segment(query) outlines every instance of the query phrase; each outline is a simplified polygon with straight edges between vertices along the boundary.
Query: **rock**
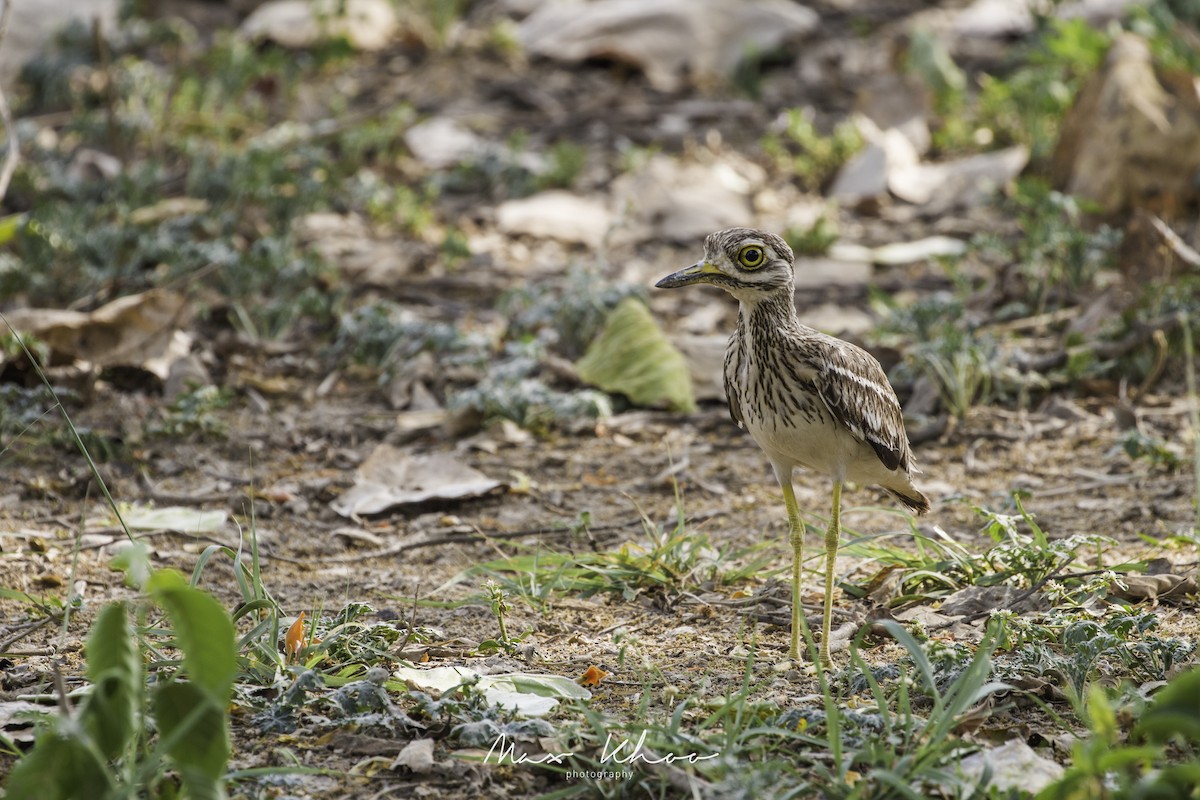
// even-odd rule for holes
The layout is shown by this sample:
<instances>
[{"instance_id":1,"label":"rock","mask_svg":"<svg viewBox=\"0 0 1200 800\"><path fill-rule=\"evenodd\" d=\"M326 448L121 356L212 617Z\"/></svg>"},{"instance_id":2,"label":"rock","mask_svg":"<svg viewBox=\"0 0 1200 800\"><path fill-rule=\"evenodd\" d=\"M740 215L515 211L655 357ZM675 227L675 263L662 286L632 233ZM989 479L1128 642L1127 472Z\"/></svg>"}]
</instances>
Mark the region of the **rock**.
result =
<instances>
[{"instance_id":1,"label":"rock","mask_svg":"<svg viewBox=\"0 0 1200 800\"><path fill-rule=\"evenodd\" d=\"M628 213L630 220L622 234L635 242L663 239L684 243L693 242L716 230L752 224L754 219L749 196L760 177L748 175L725 162L710 164L693 163L683 164L666 156L654 156L638 172L621 175L613 184L614 208L620 213Z\"/></svg>"},{"instance_id":2,"label":"rock","mask_svg":"<svg viewBox=\"0 0 1200 800\"><path fill-rule=\"evenodd\" d=\"M40 0L34 3L22 2L13 2L7 31L0 52L0 81L6 92L12 92L14 80L25 63L44 51L59 31L74 21L90 26L95 20L106 34L110 34L117 28L120 0Z\"/></svg>"},{"instance_id":3,"label":"rock","mask_svg":"<svg viewBox=\"0 0 1200 800\"><path fill-rule=\"evenodd\" d=\"M747 55L771 52L815 29L819 15L789 0L743 0L734 4L725 0L657 0L653 4L640 0L596 0L592 2L557 2L538 5L518 27L518 38L531 54L573 63L592 58L606 58L638 66L655 88L665 91L679 90L686 77L698 83L729 76Z\"/></svg>"},{"instance_id":4,"label":"rock","mask_svg":"<svg viewBox=\"0 0 1200 800\"><path fill-rule=\"evenodd\" d=\"M993 193L1018 176L1028 162L1030 152L1022 145L935 164L920 164L898 165L888 173L888 189L897 197L910 203L927 206L930 212L943 212L955 207L977 205Z\"/></svg>"},{"instance_id":5,"label":"rock","mask_svg":"<svg viewBox=\"0 0 1200 800\"><path fill-rule=\"evenodd\" d=\"M1065 769L1053 760L1039 755L1022 739L1013 739L1000 746L986 749L962 759L958 766L966 788L974 790L987 772L991 775L989 787L1001 792L1017 791L1022 794L1036 794L1062 777Z\"/></svg>"},{"instance_id":6,"label":"rock","mask_svg":"<svg viewBox=\"0 0 1200 800\"><path fill-rule=\"evenodd\" d=\"M897 171L919 165L919 152L910 137L897 127L881 131L871 119L861 116L856 118L856 125L868 144L843 165L829 190L829 197L843 204L854 204L866 199L881 196L887 193L890 175Z\"/></svg>"},{"instance_id":7,"label":"rock","mask_svg":"<svg viewBox=\"0 0 1200 800\"><path fill-rule=\"evenodd\" d=\"M1142 208L1169 218L1200 196L1200 95L1194 75L1156 71L1147 42L1128 32L1116 38L1101 68L1089 78L1066 118L1051 161L1051 177L1056 188L1097 204L1105 215L1116 215Z\"/></svg>"},{"instance_id":8,"label":"rock","mask_svg":"<svg viewBox=\"0 0 1200 800\"><path fill-rule=\"evenodd\" d=\"M329 212L314 212L297 219L293 225L293 230L301 244L314 250L328 263L336 267L355 284L383 287L394 287L412 270L414 249L392 241L380 241L374 237L365 221L357 214L340 214Z\"/></svg>"},{"instance_id":9,"label":"rock","mask_svg":"<svg viewBox=\"0 0 1200 800\"><path fill-rule=\"evenodd\" d=\"M487 142L448 117L433 117L409 128L404 135L405 143L414 156L425 165L435 169L445 168L482 155L487 149Z\"/></svg>"},{"instance_id":10,"label":"rock","mask_svg":"<svg viewBox=\"0 0 1200 800\"><path fill-rule=\"evenodd\" d=\"M242 35L255 40L268 40L287 48L298 49L310 48L324 41L343 38L356 50L373 51L381 50L389 44L398 27L398 20L394 6L387 0L272 0L259 6L245 19L239 30Z\"/></svg>"},{"instance_id":11,"label":"rock","mask_svg":"<svg viewBox=\"0 0 1200 800\"><path fill-rule=\"evenodd\" d=\"M506 201L496 209L497 224L501 231L508 234L521 234L579 244L592 248L600 247L613 224L612 214L603 202L559 190L550 190L525 198Z\"/></svg>"}]
</instances>

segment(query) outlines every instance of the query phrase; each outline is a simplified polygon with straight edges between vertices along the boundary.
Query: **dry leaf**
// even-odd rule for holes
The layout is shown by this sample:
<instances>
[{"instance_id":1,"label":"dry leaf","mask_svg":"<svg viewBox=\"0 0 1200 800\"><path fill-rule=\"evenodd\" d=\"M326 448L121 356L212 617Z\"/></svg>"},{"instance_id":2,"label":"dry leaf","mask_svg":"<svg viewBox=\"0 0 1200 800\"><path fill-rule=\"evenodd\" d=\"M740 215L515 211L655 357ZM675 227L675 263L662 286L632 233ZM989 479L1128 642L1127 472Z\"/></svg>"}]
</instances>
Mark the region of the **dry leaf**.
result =
<instances>
[{"instance_id":1,"label":"dry leaf","mask_svg":"<svg viewBox=\"0 0 1200 800\"><path fill-rule=\"evenodd\" d=\"M294 661L306 645L305 638L305 624L306 612L302 611L289 628L285 636L285 652L289 662Z\"/></svg>"},{"instance_id":2,"label":"dry leaf","mask_svg":"<svg viewBox=\"0 0 1200 800\"><path fill-rule=\"evenodd\" d=\"M383 443L358 467L355 485L331 504L335 512L348 517L383 513L397 507L436 500L453 500L480 496L503 486L502 482L490 478L460 461L452 453L436 453L425 455L415 455Z\"/></svg>"},{"instance_id":3,"label":"dry leaf","mask_svg":"<svg viewBox=\"0 0 1200 800\"><path fill-rule=\"evenodd\" d=\"M1127 575L1122 577L1120 582L1111 589L1114 597L1133 602L1149 601L1154 604L1169 600L1178 602L1189 596L1195 596L1198 590L1196 581L1193 577L1171 574L1159 574L1155 575Z\"/></svg>"},{"instance_id":4,"label":"dry leaf","mask_svg":"<svg viewBox=\"0 0 1200 800\"><path fill-rule=\"evenodd\" d=\"M401 750L392 763L391 768L406 767L414 773L422 774L430 772L435 765L433 753L433 747L434 743L432 739L417 739L406 744Z\"/></svg>"},{"instance_id":5,"label":"dry leaf","mask_svg":"<svg viewBox=\"0 0 1200 800\"><path fill-rule=\"evenodd\" d=\"M593 687L597 687L610 674L594 665L590 665L578 681L582 686Z\"/></svg>"},{"instance_id":6,"label":"dry leaf","mask_svg":"<svg viewBox=\"0 0 1200 800\"><path fill-rule=\"evenodd\" d=\"M183 295L160 289L155 289L143 293L121 297L91 312L51 309L18 309L7 314L10 326L22 335L32 335L49 346L54 353L71 358L88 361L101 366L122 365L139 366L166 353L177 331L186 325L190 317L190 307ZM4 332L5 326L0 322L0 332Z\"/></svg>"}]
</instances>

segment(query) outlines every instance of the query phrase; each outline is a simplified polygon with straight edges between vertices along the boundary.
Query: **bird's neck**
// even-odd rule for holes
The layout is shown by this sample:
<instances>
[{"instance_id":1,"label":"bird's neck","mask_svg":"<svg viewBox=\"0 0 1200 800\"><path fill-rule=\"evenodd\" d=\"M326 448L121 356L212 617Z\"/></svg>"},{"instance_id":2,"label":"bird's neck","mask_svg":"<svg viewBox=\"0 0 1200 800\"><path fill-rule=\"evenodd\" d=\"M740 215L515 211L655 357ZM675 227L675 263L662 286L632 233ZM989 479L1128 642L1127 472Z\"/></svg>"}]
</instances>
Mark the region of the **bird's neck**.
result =
<instances>
[{"instance_id":1,"label":"bird's neck","mask_svg":"<svg viewBox=\"0 0 1200 800\"><path fill-rule=\"evenodd\" d=\"M766 329L785 329L799 332L804 328L799 319L795 306L793 288L789 286L783 289L767 293L757 293L752 296L740 298L739 325L750 325Z\"/></svg>"}]
</instances>

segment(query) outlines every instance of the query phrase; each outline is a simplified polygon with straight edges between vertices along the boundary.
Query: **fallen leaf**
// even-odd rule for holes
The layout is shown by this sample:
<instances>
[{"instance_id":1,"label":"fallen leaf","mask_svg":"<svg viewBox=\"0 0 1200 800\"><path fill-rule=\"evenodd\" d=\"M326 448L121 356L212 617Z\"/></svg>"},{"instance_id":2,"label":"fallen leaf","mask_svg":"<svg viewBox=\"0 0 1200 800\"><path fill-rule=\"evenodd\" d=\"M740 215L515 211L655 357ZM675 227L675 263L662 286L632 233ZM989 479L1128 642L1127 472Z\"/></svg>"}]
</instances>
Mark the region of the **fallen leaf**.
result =
<instances>
[{"instance_id":1,"label":"fallen leaf","mask_svg":"<svg viewBox=\"0 0 1200 800\"><path fill-rule=\"evenodd\" d=\"M402 666L395 669L393 675L412 688L441 695L465 684L470 684L483 694L489 703L513 710L522 717L538 717L546 715L563 699L588 700L592 694L568 678L551 674L511 673L484 675L470 669L452 666L423 669Z\"/></svg>"},{"instance_id":2,"label":"fallen leaf","mask_svg":"<svg viewBox=\"0 0 1200 800\"><path fill-rule=\"evenodd\" d=\"M289 662L294 660L298 655L305 645L304 641L306 612L302 611L295 621L291 625L285 635L285 652Z\"/></svg>"},{"instance_id":3,"label":"fallen leaf","mask_svg":"<svg viewBox=\"0 0 1200 800\"><path fill-rule=\"evenodd\" d=\"M579 62L596 56L639 66L654 87L667 92L679 88L686 75L699 82L730 75L747 54L772 52L814 29L818 21L817 13L787 0L743 0L735 4L722 0L657 0L653 4L640 0L599 0L589 3L545 3L526 18L518 27L518 38L530 53L562 61Z\"/></svg>"},{"instance_id":4,"label":"fallen leaf","mask_svg":"<svg viewBox=\"0 0 1200 800\"><path fill-rule=\"evenodd\" d=\"M434 767L433 747L434 743L432 739L418 739L408 743L404 746L391 764L391 768L405 767L417 774L429 773Z\"/></svg>"},{"instance_id":5,"label":"fallen leaf","mask_svg":"<svg viewBox=\"0 0 1200 800\"><path fill-rule=\"evenodd\" d=\"M583 380L607 392L626 395L634 404L645 406L665 405L673 410L689 412L695 410L696 406L691 380L685 360L663 333L646 305L636 298L626 298L610 314L602 331L576 366Z\"/></svg>"},{"instance_id":6,"label":"fallen leaf","mask_svg":"<svg viewBox=\"0 0 1200 800\"><path fill-rule=\"evenodd\" d=\"M53 309L16 309L6 315L13 330L24 335L33 335L60 356L88 361L101 366L126 365L139 366L163 354L168 350L177 331L186 325L190 317L190 307L184 295L160 289L155 289L143 293L121 297L91 312ZM8 328L0 322L0 333Z\"/></svg>"},{"instance_id":7,"label":"fallen leaf","mask_svg":"<svg viewBox=\"0 0 1200 800\"><path fill-rule=\"evenodd\" d=\"M201 198L181 197L174 197L165 199L151 205L142 207L132 211L128 220L134 225L152 225L183 216L204 214L208 212L211 206L207 200Z\"/></svg>"},{"instance_id":8,"label":"fallen leaf","mask_svg":"<svg viewBox=\"0 0 1200 800\"><path fill-rule=\"evenodd\" d=\"M367 51L379 50L387 46L398 26L398 19L393 5L387 0L271 0L258 6L241 24L240 33L248 38L257 40L266 39L288 48L301 49L312 47L324 41L343 39L355 49Z\"/></svg>"},{"instance_id":9,"label":"fallen leaf","mask_svg":"<svg viewBox=\"0 0 1200 800\"><path fill-rule=\"evenodd\" d=\"M1113 597L1133 602L1149 601L1153 603L1169 600L1180 601L1189 596L1195 596L1198 590L1197 583L1193 577L1171 574L1157 574L1155 575L1124 575L1112 589Z\"/></svg>"},{"instance_id":10,"label":"fallen leaf","mask_svg":"<svg viewBox=\"0 0 1200 800\"><path fill-rule=\"evenodd\" d=\"M612 215L605 203L595 199L582 197L565 191L551 190L524 198L508 200L496 208L497 225L502 232L510 234L521 234L579 244L592 248L600 247L613 223Z\"/></svg>"},{"instance_id":11,"label":"fallen leaf","mask_svg":"<svg viewBox=\"0 0 1200 800\"><path fill-rule=\"evenodd\" d=\"M609 676L609 673L599 668L594 665L590 665L578 681L582 686L595 687L599 686L604 679Z\"/></svg>"},{"instance_id":12,"label":"fallen leaf","mask_svg":"<svg viewBox=\"0 0 1200 800\"><path fill-rule=\"evenodd\" d=\"M170 530L188 534L205 533L213 533L222 530L228 521L228 513L223 510L207 511L185 507L171 506L158 508L138 505L122 509L122 517L126 525L132 530ZM104 519L102 523L106 526L114 524L116 519ZM90 520L94 525L97 520Z\"/></svg>"},{"instance_id":13,"label":"fallen leaf","mask_svg":"<svg viewBox=\"0 0 1200 800\"><path fill-rule=\"evenodd\" d=\"M387 444L382 444L358 467L355 484L330 505L337 513L349 517L383 513L397 507L436 500L453 500L480 496L503 486L502 482L489 478L461 461L452 453L412 454Z\"/></svg>"}]
</instances>

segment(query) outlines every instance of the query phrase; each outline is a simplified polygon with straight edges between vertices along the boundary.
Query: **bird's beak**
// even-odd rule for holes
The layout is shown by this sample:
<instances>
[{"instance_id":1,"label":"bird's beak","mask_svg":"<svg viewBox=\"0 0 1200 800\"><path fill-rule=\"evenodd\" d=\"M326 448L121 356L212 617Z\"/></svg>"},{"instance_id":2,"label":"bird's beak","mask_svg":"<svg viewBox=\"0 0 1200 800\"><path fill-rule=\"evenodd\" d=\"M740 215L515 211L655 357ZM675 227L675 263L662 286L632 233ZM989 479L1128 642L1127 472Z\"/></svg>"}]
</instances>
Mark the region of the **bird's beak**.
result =
<instances>
[{"instance_id":1,"label":"bird's beak","mask_svg":"<svg viewBox=\"0 0 1200 800\"><path fill-rule=\"evenodd\" d=\"M655 284L656 288L675 288L693 284L711 282L710 276L720 274L720 269L706 261L703 261L673 273L660 280Z\"/></svg>"}]
</instances>

